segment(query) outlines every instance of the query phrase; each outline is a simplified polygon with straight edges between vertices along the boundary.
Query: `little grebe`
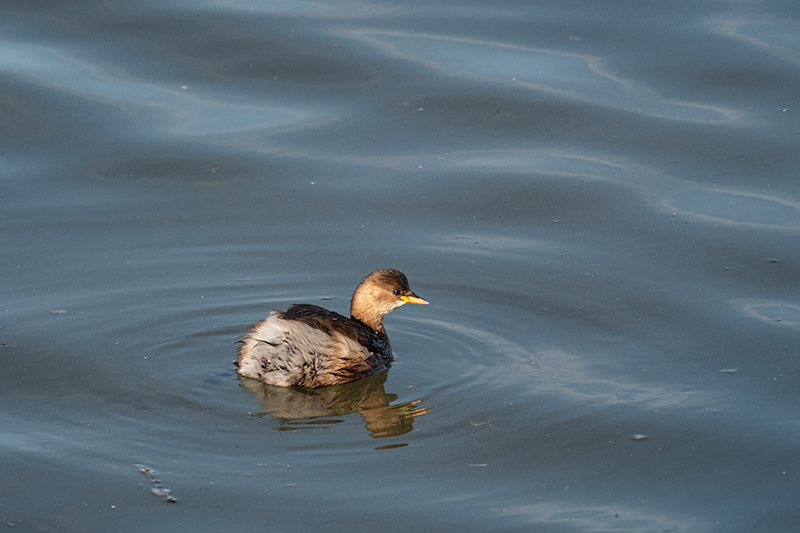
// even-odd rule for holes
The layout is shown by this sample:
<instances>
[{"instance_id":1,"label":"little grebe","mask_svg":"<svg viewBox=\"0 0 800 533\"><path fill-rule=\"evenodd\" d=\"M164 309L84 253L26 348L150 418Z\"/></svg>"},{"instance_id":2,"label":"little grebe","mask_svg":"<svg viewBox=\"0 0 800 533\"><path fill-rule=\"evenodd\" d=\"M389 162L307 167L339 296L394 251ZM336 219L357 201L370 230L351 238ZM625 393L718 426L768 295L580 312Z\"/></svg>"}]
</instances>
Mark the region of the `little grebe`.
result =
<instances>
[{"instance_id":1,"label":"little grebe","mask_svg":"<svg viewBox=\"0 0 800 533\"><path fill-rule=\"evenodd\" d=\"M239 375L261 380L271 385L314 388L350 382L382 370L394 359L389 340L382 323L383 316L405 303L429 304L410 290L406 276L398 270L382 269L369 274L356 289L352 297L349 318L315 305L305 304L294 304L285 311L273 310L267 318L251 326L252 331L245 336L236 363Z\"/></svg>"}]
</instances>

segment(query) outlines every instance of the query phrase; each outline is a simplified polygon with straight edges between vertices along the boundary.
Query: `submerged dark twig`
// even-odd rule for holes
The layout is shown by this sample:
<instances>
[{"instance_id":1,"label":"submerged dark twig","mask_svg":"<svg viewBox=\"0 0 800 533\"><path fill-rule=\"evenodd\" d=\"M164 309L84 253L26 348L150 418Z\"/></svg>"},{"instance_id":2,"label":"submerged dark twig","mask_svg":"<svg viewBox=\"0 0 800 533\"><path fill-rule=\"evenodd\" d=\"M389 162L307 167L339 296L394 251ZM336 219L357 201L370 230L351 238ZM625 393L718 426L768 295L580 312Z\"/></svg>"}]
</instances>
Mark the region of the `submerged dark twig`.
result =
<instances>
[{"instance_id":1,"label":"submerged dark twig","mask_svg":"<svg viewBox=\"0 0 800 533\"><path fill-rule=\"evenodd\" d=\"M159 496L164 497L167 502L172 503L177 503L177 500L169 494L171 490L165 489L155 477L153 471L144 465L138 463L137 466L141 472L145 474L150 481L156 486L150 490L156 495Z\"/></svg>"}]
</instances>

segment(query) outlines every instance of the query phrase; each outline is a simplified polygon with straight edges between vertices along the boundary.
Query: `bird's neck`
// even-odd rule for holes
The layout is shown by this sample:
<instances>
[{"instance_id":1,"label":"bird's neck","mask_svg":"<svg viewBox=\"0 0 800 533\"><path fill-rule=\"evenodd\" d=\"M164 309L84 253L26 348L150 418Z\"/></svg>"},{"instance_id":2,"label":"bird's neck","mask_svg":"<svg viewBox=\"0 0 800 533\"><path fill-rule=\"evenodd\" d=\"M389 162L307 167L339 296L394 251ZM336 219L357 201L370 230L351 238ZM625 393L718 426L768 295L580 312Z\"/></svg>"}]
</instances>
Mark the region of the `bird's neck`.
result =
<instances>
[{"instance_id":1,"label":"bird's neck","mask_svg":"<svg viewBox=\"0 0 800 533\"><path fill-rule=\"evenodd\" d=\"M361 287L359 287L355 292L352 298L351 303L350 311L352 318L360 321L378 333L384 334L385 332L382 321L384 313L381 313L374 304L375 297Z\"/></svg>"},{"instance_id":2,"label":"bird's neck","mask_svg":"<svg viewBox=\"0 0 800 533\"><path fill-rule=\"evenodd\" d=\"M352 318L361 322L369 327L374 331L380 334L385 334L385 330L382 322L383 318L383 315L376 313L370 313L362 309L355 309L351 308L351 316Z\"/></svg>"}]
</instances>

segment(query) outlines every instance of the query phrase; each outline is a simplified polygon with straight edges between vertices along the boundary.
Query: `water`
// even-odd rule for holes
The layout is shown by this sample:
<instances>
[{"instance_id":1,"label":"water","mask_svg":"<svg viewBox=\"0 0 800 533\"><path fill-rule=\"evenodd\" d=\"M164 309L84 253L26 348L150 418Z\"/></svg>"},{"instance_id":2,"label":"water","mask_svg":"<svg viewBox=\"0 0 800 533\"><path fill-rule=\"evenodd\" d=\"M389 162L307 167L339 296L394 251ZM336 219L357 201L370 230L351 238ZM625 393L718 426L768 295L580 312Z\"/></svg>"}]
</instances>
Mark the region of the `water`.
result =
<instances>
[{"instance_id":1,"label":"water","mask_svg":"<svg viewBox=\"0 0 800 533\"><path fill-rule=\"evenodd\" d=\"M797 193L800 38L797 6L791 2L628 3L528 2L209 2L4 4L0 61L2 275L0 337L1 527L18 531L140 531L144 529L210 531L796 531L800 523L797 503L800 325L800 197ZM271 309L305 301L346 313L351 292L366 273L384 267L399 268L430 306L398 309L385 320L398 359L390 370L362 382L311 393L261 386L233 374L237 338ZM178 503L168 504L137 464L147 468Z\"/></svg>"}]
</instances>

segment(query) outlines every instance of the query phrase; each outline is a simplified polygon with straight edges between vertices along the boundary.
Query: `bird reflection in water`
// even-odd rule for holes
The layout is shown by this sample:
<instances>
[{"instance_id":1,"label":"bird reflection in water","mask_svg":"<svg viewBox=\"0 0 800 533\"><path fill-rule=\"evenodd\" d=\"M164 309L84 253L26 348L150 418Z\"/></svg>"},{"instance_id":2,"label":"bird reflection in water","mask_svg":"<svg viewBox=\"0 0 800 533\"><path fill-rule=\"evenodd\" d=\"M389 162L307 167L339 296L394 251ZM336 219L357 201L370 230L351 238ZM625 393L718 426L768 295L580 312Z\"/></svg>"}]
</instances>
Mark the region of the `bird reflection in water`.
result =
<instances>
[{"instance_id":1,"label":"bird reflection in water","mask_svg":"<svg viewBox=\"0 0 800 533\"><path fill-rule=\"evenodd\" d=\"M274 386L252 378L240 377L241 384L257 396L261 412L258 416L268 415L280 421L279 430L285 431L310 428L339 423L344 421L322 417L341 416L356 412L360 414L372 438L382 438L402 435L413 430L413 419L430 411L429 407L416 407L423 400L418 400L391 405L399 397L395 394L385 392L384 384L388 374L388 369L381 372L351 383L313 389L305 388Z\"/></svg>"}]
</instances>

